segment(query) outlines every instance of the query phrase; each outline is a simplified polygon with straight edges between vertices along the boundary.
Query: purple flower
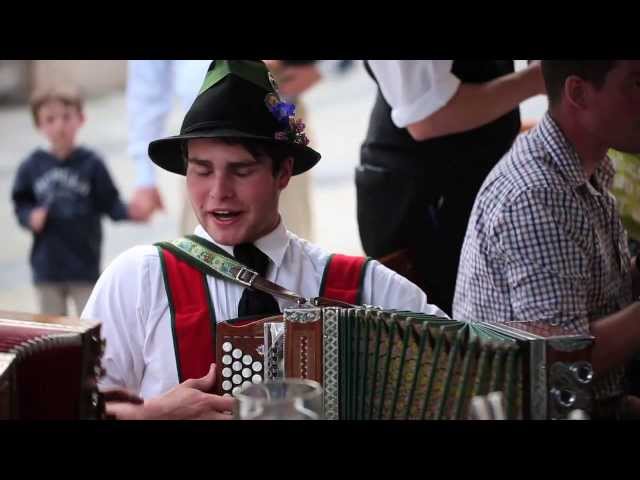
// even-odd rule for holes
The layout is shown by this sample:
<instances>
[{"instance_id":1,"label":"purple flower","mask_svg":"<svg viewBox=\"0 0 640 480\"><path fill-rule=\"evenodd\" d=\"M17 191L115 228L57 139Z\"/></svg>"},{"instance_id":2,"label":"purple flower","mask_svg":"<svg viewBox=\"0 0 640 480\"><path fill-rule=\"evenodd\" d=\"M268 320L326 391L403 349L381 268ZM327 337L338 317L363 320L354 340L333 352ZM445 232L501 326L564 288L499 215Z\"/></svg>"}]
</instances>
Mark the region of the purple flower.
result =
<instances>
[{"instance_id":1,"label":"purple flower","mask_svg":"<svg viewBox=\"0 0 640 480\"><path fill-rule=\"evenodd\" d=\"M274 105L269 107L269 108L272 113L276 118L279 123L284 124L289 122L289 117L295 116L295 105L290 103L282 102L278 102Z\"/></svg>"}]
</instances>

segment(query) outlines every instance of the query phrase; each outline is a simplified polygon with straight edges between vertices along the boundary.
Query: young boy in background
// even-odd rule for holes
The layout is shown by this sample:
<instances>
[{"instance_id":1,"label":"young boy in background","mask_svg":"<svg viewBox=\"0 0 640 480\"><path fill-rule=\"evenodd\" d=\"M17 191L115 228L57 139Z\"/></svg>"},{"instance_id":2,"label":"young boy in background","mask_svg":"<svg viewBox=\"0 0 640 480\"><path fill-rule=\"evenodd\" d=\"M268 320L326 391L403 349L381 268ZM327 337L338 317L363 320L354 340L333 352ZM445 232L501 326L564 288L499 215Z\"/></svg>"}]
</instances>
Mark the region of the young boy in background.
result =
<instances>
[{"instance_id":1,"label":"young boy in background","mask_svg":"<svg viewBox=\"0 0 640 480\"><path fill-rule=\"evenodd\" d=\"M30 259L35 287L41 313L67 315L67 299L72 298L77 313L81 312L99 275L102 238L101 215L107 215L115 221L126 220L140 221L145 219L123 203L104 163L96 153L85 147L76 145L76 136L85 121L82 98L72 87L53 87L33 93L30 104L35 126L48 140L48 149L37 148L20 165L11 191L15 214L20 224L34 233Z\"/></svg>"}]
</instances>

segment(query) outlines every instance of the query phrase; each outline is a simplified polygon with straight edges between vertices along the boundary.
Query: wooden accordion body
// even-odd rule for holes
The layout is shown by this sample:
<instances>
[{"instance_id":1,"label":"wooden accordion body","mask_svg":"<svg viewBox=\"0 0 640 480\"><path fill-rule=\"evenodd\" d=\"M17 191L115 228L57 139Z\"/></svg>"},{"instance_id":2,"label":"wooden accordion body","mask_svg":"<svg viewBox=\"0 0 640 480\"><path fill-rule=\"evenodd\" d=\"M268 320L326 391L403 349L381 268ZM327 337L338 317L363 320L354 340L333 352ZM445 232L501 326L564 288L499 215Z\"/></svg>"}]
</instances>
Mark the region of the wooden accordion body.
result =
<instances>
[{"instance_id":1,"label":"wooden accordion body","mask_svg":"<svg viewBox=\"0 0 640 480\"><path fill-rule=\"evenodd\" d=\"M97 381L102 372L100 361L103 349L99 323L66 317L38 315L0 311L0 419L41 420L103 419L104 405L97 388Z\"/></svg>"},{"instance_id":2,"label":"wooden accordion body","mask_svg":"<svg viewBox=\"0 0 640 480\"><path fill-rule=\"evenodd\" d=\"M594 338L588 335L569 335L558 328L535 322L510 322L499 324L462 322L428 315L366 307L347 308L326 307L287 309L282 316L236 326L230 323L220 325L217 345L219 359L225 353L221 346L263 354L263 380L275 380L287 377L312 379L320 383L324 391L324 419L467 419L470 415L471 398L497 391L502 392L508 419L563 419L574 409L593 411L591 385L593 375L590 358Z\"/></svg>"}]
</instances>

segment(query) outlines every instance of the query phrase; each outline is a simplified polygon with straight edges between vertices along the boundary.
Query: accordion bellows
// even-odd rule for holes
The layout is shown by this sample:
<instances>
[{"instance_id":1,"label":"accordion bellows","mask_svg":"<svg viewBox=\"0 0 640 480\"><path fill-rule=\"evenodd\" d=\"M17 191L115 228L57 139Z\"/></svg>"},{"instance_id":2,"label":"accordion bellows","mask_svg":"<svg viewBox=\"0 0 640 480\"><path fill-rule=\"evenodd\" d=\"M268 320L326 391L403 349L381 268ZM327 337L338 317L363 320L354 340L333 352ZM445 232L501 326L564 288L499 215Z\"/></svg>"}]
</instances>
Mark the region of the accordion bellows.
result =
<instances>
[{"instance_id":1,"label":"accordion bellows","mask_svg":"<svg viewBox=\"0 0 640 480\"><path fill-rule=\"evenodd\" d=\"M501 391L508 419L537 419L566 418L572 409L592 410L591 386L593 373L589 359L594 338L590 336L568 334L559 328L535 322L515 322L496 324L463 322L422 314L365 307L351 308L324 307L285 310L282 323L266 320L259 338L252 338L252 349L257 341L264 343L264 379L272 380L284 377L306 378L321 383L324 390L324 417L330 419L469 419L471 398ZM259 330L255 323L244 327L237 327L233 336L221 336L219 342L233 341L236 346L248 338L246 332Z\"/></svg>"},{"instance_id":2,"label":"accordion bellows","mask_svg":"<svg viewBox=\"0 0 640 480\"><path fill-rule=\"evenodd\" d=\"M97 379L102 373L100 363L103 345L100 339L100 324L73 318L26 314L0 311L0 419L42 420L89 419L101 418L105 410L97 388Z\"/></svg>"}]
</instances>

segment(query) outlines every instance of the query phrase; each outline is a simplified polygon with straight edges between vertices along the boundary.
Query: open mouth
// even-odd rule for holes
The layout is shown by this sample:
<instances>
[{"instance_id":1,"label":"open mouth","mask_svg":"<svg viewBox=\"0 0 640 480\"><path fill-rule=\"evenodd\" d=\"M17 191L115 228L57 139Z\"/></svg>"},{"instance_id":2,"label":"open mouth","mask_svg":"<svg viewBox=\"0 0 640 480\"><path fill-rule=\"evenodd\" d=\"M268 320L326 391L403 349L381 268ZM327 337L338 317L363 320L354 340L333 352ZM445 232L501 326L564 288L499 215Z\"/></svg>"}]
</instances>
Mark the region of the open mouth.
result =
<instances>
[{"instance_id":1,"label":"open mouth","mask_svg":"<svg viewBox=\"0 0 640 480\"><path fill-rule=\"evenodd\" d=\"M226 210L216 210L211 213L216 220L223 223L230 222L234 220L240 216L242 212L238 211Z\"/></svg>"}]
</instances>

